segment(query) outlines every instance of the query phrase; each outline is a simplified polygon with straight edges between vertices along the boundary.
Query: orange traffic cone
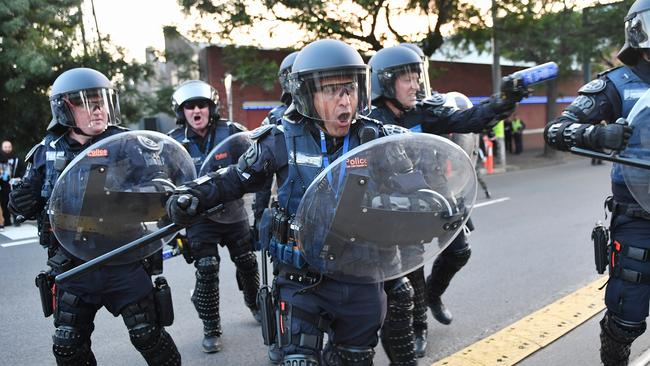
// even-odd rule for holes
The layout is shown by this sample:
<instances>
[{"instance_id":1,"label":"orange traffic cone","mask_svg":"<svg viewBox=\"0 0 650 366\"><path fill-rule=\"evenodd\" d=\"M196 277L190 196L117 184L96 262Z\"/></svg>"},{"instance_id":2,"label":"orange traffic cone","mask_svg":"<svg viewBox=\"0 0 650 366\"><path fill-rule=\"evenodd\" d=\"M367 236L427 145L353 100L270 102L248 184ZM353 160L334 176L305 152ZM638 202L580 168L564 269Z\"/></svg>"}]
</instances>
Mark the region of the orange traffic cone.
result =
<instances>
[{"instance_id":1,"label":"orange traffic cone","mask_svg":"<svg viewBox=\"0 0 650 366\"><path fill-rule=\"evenodd\" d=\"M486 170L487 174L493 174L494 172L493 142L486 136L483 136L484 145L485 145L487 151L486 156L486 158L483 163Z\"/></svg>"}]
</instances>

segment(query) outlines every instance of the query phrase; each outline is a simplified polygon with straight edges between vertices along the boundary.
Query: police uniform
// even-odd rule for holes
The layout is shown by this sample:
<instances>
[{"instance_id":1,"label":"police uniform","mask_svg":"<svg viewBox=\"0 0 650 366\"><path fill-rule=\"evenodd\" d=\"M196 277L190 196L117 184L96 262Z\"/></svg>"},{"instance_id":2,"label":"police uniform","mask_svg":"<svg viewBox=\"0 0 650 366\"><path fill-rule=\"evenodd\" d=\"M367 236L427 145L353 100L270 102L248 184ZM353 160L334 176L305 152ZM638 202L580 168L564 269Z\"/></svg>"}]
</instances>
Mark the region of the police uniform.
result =
<instances>
[{"instance_id":1,"label":"police uniform","mask_svg":"<svg viewBox=\"0 0 650 366\"><path fill-rule=\"evenodd\" d=\"M250 230L248 216L242 204L228 214L240 220L229 224L221 223L205 219L187 228L187 234L190 244L190 256L196 268L197 283L192 298L194 304L204 324L204 336L209 337L219 337L222 332L219 311L218 275L220 258L217 245L227 246L231 259L236 267L236 277L239 289L243 292L245 304L257 319L259 316L256 301L256 294L259 287L259 272ZM245 131L245 128L237 123L221 119L209 124L206 136L202 137L194 132L187 124L172 130L169 135L184 146L190 154L198 172L209 153L214 147L231 135ZM217 162L217 167L222 168L237 162L231 153Z\"/></svg>"},{"instance_id":2,"label":"police uniform","mask_svg":"<svg viewBox=\"0 0 650 366\"><path fill-rule=\"evenodd\" d=\"M601 322L601 358L606 365L627 364L630 343L645 331L649 305L650 291L650 264L645 254L650 253L650 214L642 209L632 196L624 181L620 164L614 163L611 172L612 197L608 198L607 205L612 212L610 231L611 237L610 277L607 285L605 299L607 311ZM633 67L623 66L606 71L584 86L578 91L579 95L564 111L561 116L546 125L545 135L546 143L560 150L568 150L571 146L590 147L580 145L580 138L603 120L611 123L622 117L627 117L635 103L650 87L650 64L640 61Z\"/></svg>"},{"instance_id":3,"label":"police uniform","mask_svg":"<svg viewBox=\"0 0 650 366\"><path fill-rule=\"evenodd\" d=\"M53 351L58 365L92 365L97 363L90 347L91 343L90 338L94 327L93 323L96 312L104 305L114 316L122 315L132 342L150 365L180 365L180 356L172 339L158 321L154 292L150 276L141 262L125 264L105 266L78 279L72 280L56 287L56 305L54 311L54 322L56 329L53 339ZM40 196L39 207L35 207L33 211L41 211L37 218L41 245L48 249L48 263L54 276L83 263L80 259L73 256L60 245L52 233L47 213L45 208L58 178L67 164L89 145L109 136L125 131L121 127L109 126L104 132L83 145L73 139L66 133L61 135L51 133L27 155L28 168L22 182L34 190L34 194ZM138 157L131 157L130 161L135 161Z\"/></svg>"},{"instance_id":4,"label":"police uniform","mask_svg":"<svg viewBox=\"0 0 650 366\"><path fill-rule=\"evenodd\" d=\"M374 354L373 348L377 343L377 333L385 313L385 295L380 284L353 284L341 282L321 275L307 264L293 243L281 241L276 233L271 232L269 216L265 215L261 231L270 235L261 235L275 264L279 327L277 343L284 354L284 363L295 355L310 357L311 362L320 362L324 331L329 333L329 343L322 357L326 365L352 364L355 359L361 365L370 365ZM211 183L200 187L207 202L221 202L241 196L245 193L259 191L275 174L278 182L278 202L271 217L283 214L287 217L294 215L307 188L324 166L325 157L331 162L344 153L344 139L350 150L361 143L360 131L365 127L374 129L377 137L384 132L376 121L359 117L352 126L346 139L325 137L326 149L319 145L319 130L312 121L304 118L294 123L284 119L280 125L266 125L253 133L254 144L240 160L237 167L231 167L215 174Z\"/></svg>"}]
</instances>

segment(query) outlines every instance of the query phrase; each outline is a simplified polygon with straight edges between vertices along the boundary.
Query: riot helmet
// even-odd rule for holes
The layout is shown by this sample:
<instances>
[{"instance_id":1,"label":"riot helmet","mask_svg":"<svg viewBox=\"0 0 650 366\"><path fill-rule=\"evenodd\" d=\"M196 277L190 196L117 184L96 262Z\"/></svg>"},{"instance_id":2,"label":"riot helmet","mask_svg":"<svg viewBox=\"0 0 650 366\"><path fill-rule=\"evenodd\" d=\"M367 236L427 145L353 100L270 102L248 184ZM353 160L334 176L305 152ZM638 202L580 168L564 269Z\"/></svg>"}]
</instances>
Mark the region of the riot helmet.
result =
<instances>
[{"instance_id":1,"label":"riot helmet","mask_svg":"<svg viewBox=\"0 0 650 366\"><path fill-rule=\"evenodd\" d=\"M287 55L282 61L278 73L278 79L282 90L281 101L287 105L291 104L291 94L289 86L288 77L291 72L292 67L295 59L299 51L295 51Z\"/></svg>"},{"instance_id":2,"label":"riot helmet","mask_svg":"<svg viewBox=\"0 0 650 366\"><path fill-rule=\"evenodd\" d=\"M303 116L315 120L322 129L324 123L332 123L338 119L343 122L345 120L354 123L358 114L369 112L370 98L369 72L367 66L360 55L353 47L339 40L325 39L313 42L302 49L295 58L289 78L289 85L296 111ZM326 115L318 110L323 102L341 101L344 97L346 102L350 102L350 111L343 113Z\"/></svg>"},{"instance_id":3,"label":"riot helmet","mask_svg":"<svg viewBox=\"0 0 650 366\"><path fill-rule=\"evenodd\" d=\"M452 100L454 104L454 107L458 108L460 110L465 110L469 109L473 107L473 103L471 101L465 94L458 92L452 91L454 92L450 92L446 93L446 99L451 102Z\"/></svg>"},{"instance_id":4,"label":"riot helmet","mask_svg":"<svg viewBox=\"0 0 650 366\"><path fill-rule=\"evenodd\" d=\"M425 54L424 52L417 44L413 43L402 43L398 45L404 47L405 47L411 50L417 54L422 60L424 64L425 69L428 75L429 65L429 59Z\"/></svg>"},{"instance_id":5,"label":"riot helmet","mask_svg":"<svg viewBox=\"0 0 650 366\"><path fill-rule=\"evenodd\" d=\"M52 132L67 127L79 129L79 127L88 128L100 128L104 125L102 131L109 125L118 125L121 121L118 93L109 79L103 74L93 69L87 68L74 68L63 73L57 77L52 86L49 99L53 118L48 127L48 131Z\"/></svg>"},{"instance_id":6,"label":"riot helmet","mask_svg":"<svg viewBox=\"0 0 650 366\"><path fill-rule=\"evenodd\" d=\"M190 80L179 85L174 92L171 99L172 109L176 115L177 120L177 124L184 124L187 122L184 111L185 107L193 107L187 109L193 109L196 105L200 108L207 105L209 108L209 123L215 120L219 119L219 96L217 90L207 83L200 80Z\"/></svg>"},{"instance_id":7,"label":"riot helmet","mask_svg":"<svg viewBox=\"0 0 650 366\"><path fill-rule=\"evenodd\" d=\"M403 111L410 109L414 106L417 99L422 99L430 96L430 89L427 71L422 60L418 54L406 47L402 46L396 46L383 49L377 52L369 61L372 73L372 100L374 104L382 101L380 100L389 100L398 108Z\"/></svg>"},{"instance_id":8,"label":"riot helmet","mask_svg":"<svg viewBox=\"0 0 650 366\"><path fill-rule=\"evenodd\" d=\"M621 61L627 65L632 66L637 63L641 52L650 48L650 0L637 0L630 8L624 20L625 24L625 42L617 56Z\"/></svg>"}]
</instances>

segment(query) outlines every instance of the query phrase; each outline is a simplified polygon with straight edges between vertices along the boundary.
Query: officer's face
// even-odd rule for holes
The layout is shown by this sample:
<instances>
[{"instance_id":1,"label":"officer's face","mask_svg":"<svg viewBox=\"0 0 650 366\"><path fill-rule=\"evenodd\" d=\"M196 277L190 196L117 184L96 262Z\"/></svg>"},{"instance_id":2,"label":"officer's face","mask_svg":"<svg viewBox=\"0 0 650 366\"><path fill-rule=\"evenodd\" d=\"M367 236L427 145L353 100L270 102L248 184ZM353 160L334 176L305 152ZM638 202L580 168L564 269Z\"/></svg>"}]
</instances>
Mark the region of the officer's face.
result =
<instances>
[{"instance_id":1,"label":"officer's face","mask_svg":"<svg viewBox=\"0 0 650 366\"><path fill-rule=\"evenodd\" d=\"M102 98L98 97L90 97L82 103L69 102L68 104L74 116L76 127L80 129L85 134L91 136L99 135L107 129L108 114L107 107Z\"/></svg>"},{"instance_id":2,"label":"officer's face","mask_svg":"<svg viewBox=\"0 0 650 366\"><path fill-rule=\"evenodd\" d=\"M409 73L404 73L398 76L395 81L395 86L396 98L405 108L409 109L414 107L416 103L417 99L417 93L420 86L419 82L420 78L418 73L414 72L407 72Z\"/></svg>"},{"instance_id":3,"label":"officer's face","mask_svg":"<svg viewBox=\"0 0 650 366\"><path fill-rule=\"evenodd\" d=\"M314 95L314 104L316 111L324 122L324 126L329 136L336 137L341 137L347 135L358 104L358 86L356 81L350 76L331 77L320 79L320 88Z\"/></svg>"},{"instance_id":4,"label":"officer's face","mask_svg":"<svg viewBox=\"0 0 650 366\"><path fill-rule=\"evenodd\" d=\"M195 100L183 103L183 110L186 120L189 124L192 129L198 132L204 131L207 127L209 120L209 102L206 100Z\"/></svg>"}]
</instances>

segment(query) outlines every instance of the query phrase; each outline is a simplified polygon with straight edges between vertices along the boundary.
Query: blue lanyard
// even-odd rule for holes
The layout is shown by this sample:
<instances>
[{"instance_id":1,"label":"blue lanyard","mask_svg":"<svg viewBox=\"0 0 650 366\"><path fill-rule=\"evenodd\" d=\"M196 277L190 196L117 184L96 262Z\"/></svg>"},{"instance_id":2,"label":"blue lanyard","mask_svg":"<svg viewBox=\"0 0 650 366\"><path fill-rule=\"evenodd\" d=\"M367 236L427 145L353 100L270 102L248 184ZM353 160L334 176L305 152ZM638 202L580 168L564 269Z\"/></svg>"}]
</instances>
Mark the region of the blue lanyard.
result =
<instances>
[{"instance_id":1,"label":"blue lanyard","mask_svg":"<svg viewBox=\"0 0 650 366\"><path fill-rule=\"evenodd\" d=\"M329 159L327 153L325 135L322 131L318 131L320 132L320 137L321 149L323 156L323 168L327 168L329 165ZM338 197L338 188L342 185L345 174L346 167L346 163L343 163L339 171L339 177L336 194ZM342 155L347 154L349 147L349 132L344 139L343 150ZM332 179L331 169L327 174L328 180L332 186Z\"/></svg>"}]
</instances>

